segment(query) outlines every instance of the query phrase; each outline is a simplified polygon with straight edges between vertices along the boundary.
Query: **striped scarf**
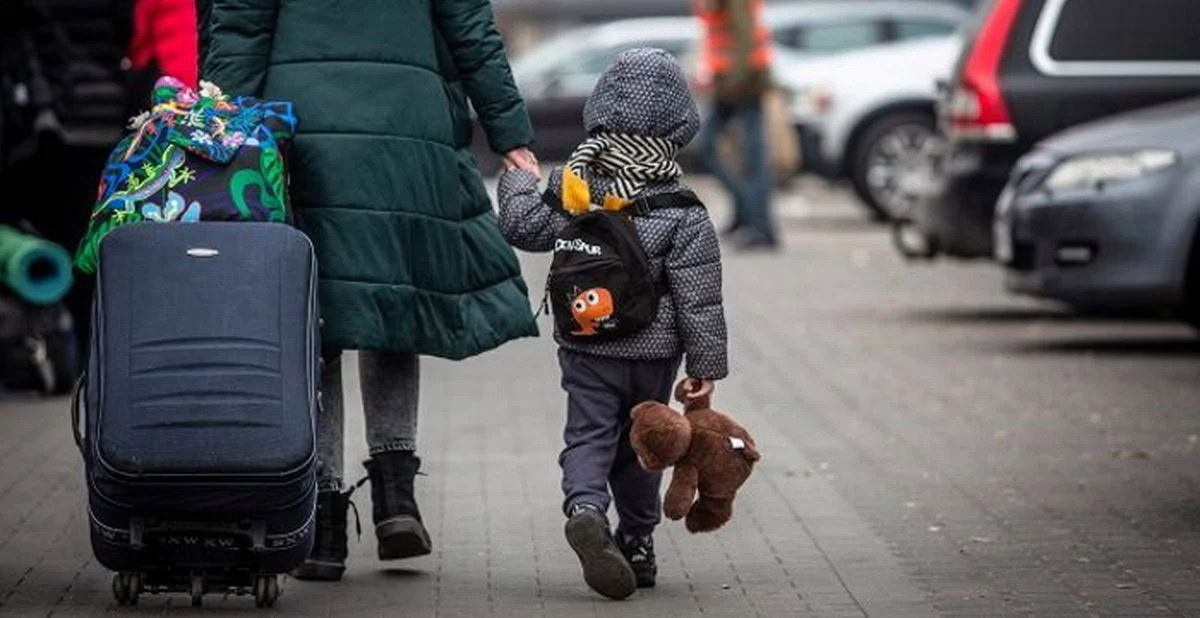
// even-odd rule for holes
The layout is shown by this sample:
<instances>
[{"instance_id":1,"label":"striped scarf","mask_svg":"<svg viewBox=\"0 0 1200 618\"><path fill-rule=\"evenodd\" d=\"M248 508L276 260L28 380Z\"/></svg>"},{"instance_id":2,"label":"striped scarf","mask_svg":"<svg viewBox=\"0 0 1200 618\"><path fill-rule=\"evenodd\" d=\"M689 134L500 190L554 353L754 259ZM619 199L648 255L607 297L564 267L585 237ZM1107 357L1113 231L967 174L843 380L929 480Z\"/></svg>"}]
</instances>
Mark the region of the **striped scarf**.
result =
<instances>
[{"instance_id":1,"label":"striped scarf","mask_svg":"<svg viewBox=\"0 0 1200 618\"><path fill-rule=\"evenodd\" d=\"M585 169L590 168L612 179L612 189L600 205L606 210L620 210L632 202L647 183L672 181L682 175L682 170L674 158L679 146L667 139L626 134L600 132L582 142L571 155L563 171L563 202L565 210L577 214L590 210L593 204L590 189L585 180Z\"/></svg>"}]
</instances>

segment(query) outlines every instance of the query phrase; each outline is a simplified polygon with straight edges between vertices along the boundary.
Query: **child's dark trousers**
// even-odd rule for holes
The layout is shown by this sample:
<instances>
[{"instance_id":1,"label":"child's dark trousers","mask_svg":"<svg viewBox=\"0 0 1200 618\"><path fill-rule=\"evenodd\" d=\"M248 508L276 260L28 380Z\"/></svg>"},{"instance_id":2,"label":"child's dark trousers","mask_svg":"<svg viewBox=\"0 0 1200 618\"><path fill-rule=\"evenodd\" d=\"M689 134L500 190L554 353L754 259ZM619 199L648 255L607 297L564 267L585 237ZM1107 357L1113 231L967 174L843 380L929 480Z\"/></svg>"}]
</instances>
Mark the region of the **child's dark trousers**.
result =
<instances>
[{"instance_id":1,"label":"child's dark trousers","mask_svg":"<svg viewBox=\"0 0 1200 618\"><path fill-rule=\"evenodd\" d=\"M623 360L589 355L559 349L563 389L568 393L568 409L564 437L565 447L559 458L563 473L564 511L569 514L573 504L587 503L606 511L611 501L615 503L622 533L633 535L648 535L660 521L661 505L659 491L662 475L658 472L648 472L641 467L629 443L630 410L645 400L668 402L680 364L680 358L646 361Z\"/></svg>"}]
</instances>

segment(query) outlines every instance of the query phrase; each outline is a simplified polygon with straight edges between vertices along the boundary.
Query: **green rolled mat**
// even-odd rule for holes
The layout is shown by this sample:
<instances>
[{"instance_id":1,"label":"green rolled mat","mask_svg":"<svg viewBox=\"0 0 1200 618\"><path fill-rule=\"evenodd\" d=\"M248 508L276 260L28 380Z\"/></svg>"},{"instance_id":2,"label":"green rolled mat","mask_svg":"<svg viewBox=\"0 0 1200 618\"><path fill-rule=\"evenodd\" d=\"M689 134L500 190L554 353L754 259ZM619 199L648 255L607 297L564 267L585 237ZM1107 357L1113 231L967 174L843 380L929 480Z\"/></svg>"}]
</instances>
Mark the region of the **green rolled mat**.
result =
<instances>
[{"instance_id":1,"label":"green rolled mat","mask_svg":"<svg viewBox=\"0 0 1200 618\"><path fill-rule=\"evenodd\" d=\"M66 250L57 244L23 233L12 227L0 225L0 282L8 287L19 297L32 304L45 305L55 303L64 297L72 285L72 276L70 256Z\"/></svg>"}]
</instances>

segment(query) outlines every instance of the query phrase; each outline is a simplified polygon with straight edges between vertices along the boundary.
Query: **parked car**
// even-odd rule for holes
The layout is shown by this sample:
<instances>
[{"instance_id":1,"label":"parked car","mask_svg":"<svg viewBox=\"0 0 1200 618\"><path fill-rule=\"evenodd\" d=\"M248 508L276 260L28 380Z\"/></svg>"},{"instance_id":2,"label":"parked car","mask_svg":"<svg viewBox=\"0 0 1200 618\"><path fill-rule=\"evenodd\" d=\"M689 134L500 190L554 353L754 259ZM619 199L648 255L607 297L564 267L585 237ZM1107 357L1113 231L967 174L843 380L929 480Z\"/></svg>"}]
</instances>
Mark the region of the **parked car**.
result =
<instances>
[{"instance_id":1,"label":"parked car","mask_svg":"<svg viewBox=\"0 0 1200 618\"><path fill-rule=\"evenodd\" d=\"M813 0L809 1L768 4L764 17L771 29L773 41L785 52L802 56L818 55L864 48L889 42L931 37L943 37L953 33L969 14L960 7L940 0Z\"/></svg>"},{"instance_id":2,"label":"parked car","mask_svg":"<svg viewBox=\"0 0 1200 618\"><path fill-rule=\"evenodd\" d=\"M567 30L528 51L513 62L513 72L526 101L537 138L537 152L544 161L563 160L584 136L580 125L583 103L603 70L617 53L634 47L657 46L679 57L690 74L694 74L700 31L699 22L690 16L627 19ZM819 0L767 5L764 17L773 34L778 52L775 60L776 72L812 57L889 41L942 35L953 30L966 13L958 7L940 0ZM474 150L484 172L494 172L500 168L499 159L488 151L479 130L475 132ZM694 149L683 154L684 158L697 158Z\"/></svg>"},{"instance_id":3,"label":"parked car","mask_svg":"<svg viewBox=\"0 0 1200 618\"><path fill-rule=\"evenodd\" d=\"M937 81L947 79L963 42L960 37L953 35L876 46L778 68L777 79L792 92L792 116L800 136L805 169L833 179L848 178L865 205L880 218L900 216L910 210L922 187L929 183L934 154L942 147L936 124Z\"/></svg>"},{"instance_id":4,"label":"parked car","mask_svg":"<svg viewBox=\"0 0 1200 618\"><path fill-rule=\"evenodd\" d=\"M569 30L538 46L512 63L514 77L524 97L536 135L538 156L545 161L562 161L568 157L576 145L586 137L582 124L583 107L601 73L619 52L638 47L659 47L681 59L686 67L691 68L700 31L698 22L692 17L657 17L615 21L597 26ZM489 173L497 171L501 165L499 159L489 151L480 130L476 130L474 149L482 170Z\"/></svg>"},{"instance_id":5,"label":"parked car","mask_svg":"<svg viewBox=\"0 0 1200 618\"><path fill-rule=\"evenodd\" d=\"M1200 94L1200 46L1196 45L1195 24L1200 22L1200 4L1190 0L989 0L981 5L972 43L966 47L938 109L950 143L940 165L940 182L919 199L910 221L902 222L897 235L899 249L909 255L931 255L939 252L962 257L992 256L992 225L996 202L1018 159L1037 142L1068 127L1116 113Z\"/></svg>"},{"instance_id":6,"label":"parked car","mask_svg":"<svg viewBox=\"0 0 1200 618\"><path fill-rule=\"evenodd\" d=\"M1116 116L1072 129L1042 142L1019 161L998 203L994 229L995 258L1007 267L1007 286L1012 292L1050 298L1086 308L1173 308L1200 324L1200 140L1200 99L1191 99Z\"/></svg>"}]
</instances>

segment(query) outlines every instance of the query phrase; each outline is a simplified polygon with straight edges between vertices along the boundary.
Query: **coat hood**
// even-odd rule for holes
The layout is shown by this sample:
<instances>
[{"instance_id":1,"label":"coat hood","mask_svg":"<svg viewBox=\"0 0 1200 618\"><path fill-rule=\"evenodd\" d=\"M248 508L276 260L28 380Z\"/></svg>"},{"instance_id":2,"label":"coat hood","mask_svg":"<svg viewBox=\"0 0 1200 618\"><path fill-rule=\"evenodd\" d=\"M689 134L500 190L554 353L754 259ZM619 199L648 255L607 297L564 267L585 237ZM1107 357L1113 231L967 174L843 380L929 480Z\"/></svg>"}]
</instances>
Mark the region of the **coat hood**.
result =
<instances>
[{"instance_id":1,"label":"coat hood","mask_svg":"<svg viewBox=\"0 0 1200 618\"><path fill-rule=\"evenodd\" d=\"M663 49L639 48L621 52L602 75L584 107L584 125L589 134L604 131L668 139L681 147L689 143L696 135L700 126L700 117L683 72L674 58Z\"/></svg>"}]
</instances>

